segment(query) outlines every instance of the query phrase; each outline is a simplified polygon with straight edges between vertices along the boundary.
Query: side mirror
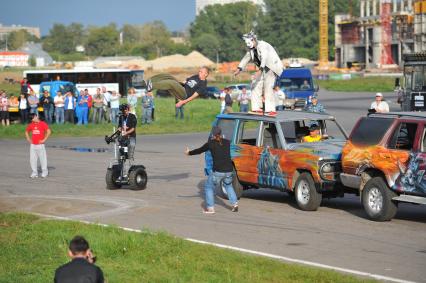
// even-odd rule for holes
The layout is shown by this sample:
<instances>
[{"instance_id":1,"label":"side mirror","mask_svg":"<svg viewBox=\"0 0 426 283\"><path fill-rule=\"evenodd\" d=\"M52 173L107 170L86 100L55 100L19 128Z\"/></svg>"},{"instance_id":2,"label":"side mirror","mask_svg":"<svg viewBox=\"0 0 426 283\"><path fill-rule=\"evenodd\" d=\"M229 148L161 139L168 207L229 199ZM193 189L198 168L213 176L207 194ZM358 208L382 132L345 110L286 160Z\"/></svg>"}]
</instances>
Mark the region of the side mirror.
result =
<instances>
[{"instance_id":1,"label":"side mirror","mask_svg":"<svg viewBox=\"0 0 426 283\"><path fill-rule=\"evenodd\" d=\"M317 92L319 91L319 85L315 85L314 88L316 93Z\"/></svg>"}]
</instances>

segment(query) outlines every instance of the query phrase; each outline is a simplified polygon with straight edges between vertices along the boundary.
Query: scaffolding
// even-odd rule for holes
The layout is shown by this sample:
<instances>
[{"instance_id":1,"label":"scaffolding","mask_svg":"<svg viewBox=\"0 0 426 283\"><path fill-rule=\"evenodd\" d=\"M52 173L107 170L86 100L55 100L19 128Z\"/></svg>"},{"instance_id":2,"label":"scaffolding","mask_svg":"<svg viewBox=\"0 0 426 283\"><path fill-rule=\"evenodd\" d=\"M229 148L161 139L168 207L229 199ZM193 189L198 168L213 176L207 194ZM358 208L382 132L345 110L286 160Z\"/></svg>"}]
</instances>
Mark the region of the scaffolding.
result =
<instances>
[{"instance_id":1,"label":"scaffolding","mask_svg":"<svg viewBox=\"0 0 426 283\"><path fill-rule=\"evenodd\" d=\"M328 68L328 54L329 50L328 45L328 0L319 0L319 68L323 69Z\"/></svg>"}]
</instances>

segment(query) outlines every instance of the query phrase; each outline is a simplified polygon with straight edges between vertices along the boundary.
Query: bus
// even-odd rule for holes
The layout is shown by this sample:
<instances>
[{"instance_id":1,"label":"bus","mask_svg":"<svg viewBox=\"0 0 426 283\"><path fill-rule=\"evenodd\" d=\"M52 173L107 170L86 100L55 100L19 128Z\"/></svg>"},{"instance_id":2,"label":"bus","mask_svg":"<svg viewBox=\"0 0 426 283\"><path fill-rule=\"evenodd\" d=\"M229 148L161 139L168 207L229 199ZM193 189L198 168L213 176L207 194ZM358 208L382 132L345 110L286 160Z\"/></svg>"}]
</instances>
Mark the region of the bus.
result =
<instances>
[{"instance_id":1,"label":"bus","mask_svg":"<svg viewBox=\"0 0 426 283\"><path fill-rule=\"evenodd\" d=\"M106 87L107 91L117 91L123 96L127 95L128 88L132 87L136 89L136 95L141 96L144 89L143 79L144 77L144 70L114 69L102 69L86 68L84 69L66 69L44 70L27 70L23 72L23 76L26 77L31 86L36 93L39 93L40 84L43 82L56 81L54 80L68 81L74 83L79 92L84 89L87 89L92 96L96 93L96 89L103 86Z\"/></svg>"}]
</instances>

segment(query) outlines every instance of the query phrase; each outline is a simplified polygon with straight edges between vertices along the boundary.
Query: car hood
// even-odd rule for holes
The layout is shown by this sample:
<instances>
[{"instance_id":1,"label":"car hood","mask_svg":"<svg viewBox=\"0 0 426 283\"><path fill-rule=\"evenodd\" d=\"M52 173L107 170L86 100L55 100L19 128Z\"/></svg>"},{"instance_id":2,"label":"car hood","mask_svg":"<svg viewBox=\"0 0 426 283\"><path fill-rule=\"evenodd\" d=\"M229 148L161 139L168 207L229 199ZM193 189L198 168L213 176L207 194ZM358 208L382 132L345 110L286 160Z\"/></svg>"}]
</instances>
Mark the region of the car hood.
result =
<instances>
[{"instance_id":1,"label":"car hood","mask_svg":"<svg viewBox=\"0 0 426 283\"><path fill-rule=\"evenodd\" d=\"M289 149L295 151L313 154L317 156L321 159L341 160L342 149L346 141L341 139L333 139L331 140L327 140L319 142L305 143L295 143L289 144Z\"/></svg>"}]
</instances>

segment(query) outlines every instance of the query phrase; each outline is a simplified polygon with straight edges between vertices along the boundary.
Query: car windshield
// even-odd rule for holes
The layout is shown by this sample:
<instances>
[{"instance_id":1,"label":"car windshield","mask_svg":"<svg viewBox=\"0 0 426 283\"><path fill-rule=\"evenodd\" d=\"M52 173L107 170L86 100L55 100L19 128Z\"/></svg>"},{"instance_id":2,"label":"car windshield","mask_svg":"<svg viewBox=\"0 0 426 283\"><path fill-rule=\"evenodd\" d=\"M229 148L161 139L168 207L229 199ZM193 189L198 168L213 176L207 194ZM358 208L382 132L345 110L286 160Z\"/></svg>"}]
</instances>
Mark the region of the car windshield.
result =
<instances>
[{"instance_id":1,"label":"car windshield","mask_svg":"<svg viewBox=\"0 0 426 283\"><path fill-rule=\"evenodd\" d=\"M375 145L379 143L382 139L384 135L388 130L394 119L377 118L371 117L365 117L361 119L358 125L353 131L351 135L351 139L352 143L359 145Z\"/></svg>"},{"instance_id":2,"label":"car windshield","mask_svg":"<svg viewBox=\"0 0 426 283\"><path fill-rule=\"evenodd\" d=\"M248 89L248 85L239 85L236 87L240 90L242 90L244 88Z\"/></svg>"},{"instance_id":3,"label":"car windshield","mask_svg":"<svg viewBox=\"0 0 426 283\"><path fill-rule=\"evenodd\" d=\"M282 78L279 83L280 83L280 87L285 89L288 90L294 91L307 90L311 90L313 89L312 84L312 80L309 78Z\"/></svg>"}]
</instances>

